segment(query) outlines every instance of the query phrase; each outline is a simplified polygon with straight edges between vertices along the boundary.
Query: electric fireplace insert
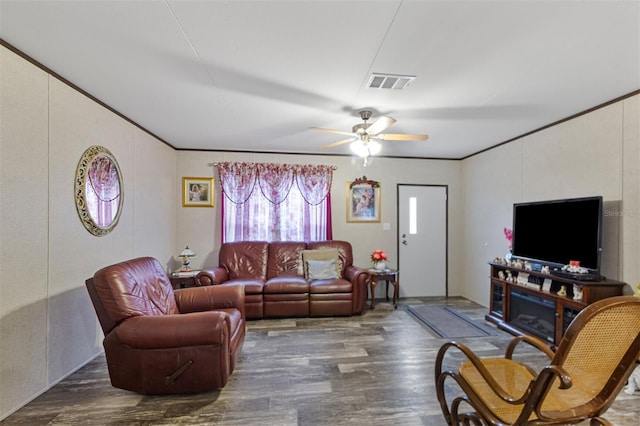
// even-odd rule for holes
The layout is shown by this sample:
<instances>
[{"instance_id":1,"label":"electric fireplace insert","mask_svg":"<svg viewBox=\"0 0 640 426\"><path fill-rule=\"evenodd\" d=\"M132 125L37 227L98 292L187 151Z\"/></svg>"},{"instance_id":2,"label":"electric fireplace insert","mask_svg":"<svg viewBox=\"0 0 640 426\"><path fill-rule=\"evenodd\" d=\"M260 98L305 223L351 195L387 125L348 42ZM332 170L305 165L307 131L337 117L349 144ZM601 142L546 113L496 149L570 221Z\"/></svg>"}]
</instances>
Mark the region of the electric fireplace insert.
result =
<instances>
[{"instance_id":1,"label":"electric fireplace insert","mask_svg":"<svg viewBox=\"0 0 640 426\"><path fill-rule=\"evenodd\" d=\"M525 331L552 343L554 342L556 317L555 312L555 301L518 289L510 289L509 307L509 322Z\"/></svg>"}]
</instances>

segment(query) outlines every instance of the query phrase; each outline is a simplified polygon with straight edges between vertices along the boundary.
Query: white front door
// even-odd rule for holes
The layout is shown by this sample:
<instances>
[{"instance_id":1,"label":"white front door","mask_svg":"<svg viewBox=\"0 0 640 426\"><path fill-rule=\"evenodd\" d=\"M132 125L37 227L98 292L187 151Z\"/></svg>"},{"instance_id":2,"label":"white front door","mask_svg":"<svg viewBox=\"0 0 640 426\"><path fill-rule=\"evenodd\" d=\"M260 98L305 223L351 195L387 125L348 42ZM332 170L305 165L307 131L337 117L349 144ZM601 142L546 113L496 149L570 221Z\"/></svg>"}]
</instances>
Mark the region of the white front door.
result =
<instances>
[{"instance_id":1,"label":"white front door","mask_svg":"<svg viewBox=\"0 0 640 426\"><path fill-rule=\"evenodd\" d=\"M398 236L400 297L416 297L447 296L447 187L439 185L414 185L398 184Z\"/></svg>"}]
</instances>

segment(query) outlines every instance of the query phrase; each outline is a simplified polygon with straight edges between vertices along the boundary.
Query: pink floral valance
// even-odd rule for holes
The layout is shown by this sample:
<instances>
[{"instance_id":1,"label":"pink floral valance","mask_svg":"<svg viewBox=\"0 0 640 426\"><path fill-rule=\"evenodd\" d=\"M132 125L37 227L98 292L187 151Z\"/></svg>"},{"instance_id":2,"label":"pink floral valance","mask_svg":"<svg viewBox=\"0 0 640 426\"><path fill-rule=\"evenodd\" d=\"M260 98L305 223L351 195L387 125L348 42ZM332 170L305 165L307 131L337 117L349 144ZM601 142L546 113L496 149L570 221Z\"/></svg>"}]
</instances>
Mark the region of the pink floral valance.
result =
<instances>
[{"instance_id":1,"label":"pink floral valance","mask_svg":"<svg viewBox=\"0 0 640 426\"><path fill-rule=\"evenodd\" d=\"M234 163L227 162L218 164L219 177L222 190L226 197L232 202L238 204L242 204L248 200L254 189L256 181L257 172L257 168L248 163Z\"/></svg>"},{"instance_id":2,"label":"pink floral valance","mask_svg":"<svg viewBox=\"0 0 640 426\"><path fill-rule=\"evenodd\" d=\"M218 163L219 179L222 191L229 201L238 204L246 203L257 186L265 198L274 204L280 204L285 200L289 193L293 184L296 183L306 202L312 205L320 204L326 198L330 191L334 166L322 165L308 165L261 163L231 162Z\"/></svg>"},{"instance_id":3,"label":"pink floral valance","mask_svg":"<svg viewBox=\"0 0 640 426\"><path fill-rule=\"evenodd\" d=\"M274 204L279 204L286 199L293 184L294 180L294 168L288 165L282 164L256 163L258 183L264 197L270 202Z\"/></svg>"}]
</instances>

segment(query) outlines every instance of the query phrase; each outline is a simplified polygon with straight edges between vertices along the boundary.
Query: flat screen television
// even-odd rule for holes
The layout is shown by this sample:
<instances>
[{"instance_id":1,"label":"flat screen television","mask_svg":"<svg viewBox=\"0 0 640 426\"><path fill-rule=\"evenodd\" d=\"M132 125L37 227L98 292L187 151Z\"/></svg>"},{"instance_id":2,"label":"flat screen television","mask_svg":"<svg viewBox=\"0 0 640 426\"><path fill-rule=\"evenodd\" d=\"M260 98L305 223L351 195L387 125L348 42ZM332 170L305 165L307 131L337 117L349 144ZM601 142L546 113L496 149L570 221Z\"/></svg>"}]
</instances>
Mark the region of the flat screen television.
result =
<instances>
[{"instance_id":1,"label":"flat screen television","mask_svg":"<svg viewBox=\"0 0 640 426\"><path fill-rule=\"evenodd\" d=\"M587 268L591 273L599 273L600 265L603 207L603 201L601 196L521 203L513 204L513 229L512 252L514 257L541 265L547 265L553 268L559 268L573 261L579 261L581 267Z\"/></svg>"}]
</instances>

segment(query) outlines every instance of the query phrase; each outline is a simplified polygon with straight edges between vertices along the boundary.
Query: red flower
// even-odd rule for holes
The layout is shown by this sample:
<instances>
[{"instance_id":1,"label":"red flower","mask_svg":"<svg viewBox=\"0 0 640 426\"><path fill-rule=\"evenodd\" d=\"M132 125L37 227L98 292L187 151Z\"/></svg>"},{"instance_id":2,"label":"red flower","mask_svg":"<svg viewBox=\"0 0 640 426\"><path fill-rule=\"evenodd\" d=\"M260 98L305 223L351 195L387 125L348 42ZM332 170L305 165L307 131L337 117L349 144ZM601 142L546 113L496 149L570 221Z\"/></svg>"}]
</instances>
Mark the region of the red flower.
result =
<instances>
[{"instance_id":1,"label":"red flower","mask_svg":"<svg viewBox=\"0 0 640 426\"><path fill-rule=\"evenodd\" d=\"M371 255L371 261L375 263L375 262L387 260L387 253L382 250L374 250L374 251Z\"/></svg>"}]
</instances>

